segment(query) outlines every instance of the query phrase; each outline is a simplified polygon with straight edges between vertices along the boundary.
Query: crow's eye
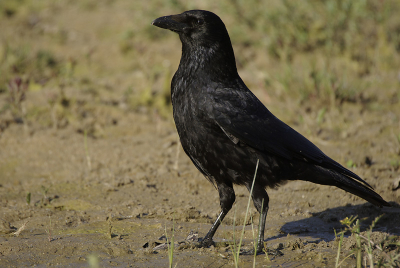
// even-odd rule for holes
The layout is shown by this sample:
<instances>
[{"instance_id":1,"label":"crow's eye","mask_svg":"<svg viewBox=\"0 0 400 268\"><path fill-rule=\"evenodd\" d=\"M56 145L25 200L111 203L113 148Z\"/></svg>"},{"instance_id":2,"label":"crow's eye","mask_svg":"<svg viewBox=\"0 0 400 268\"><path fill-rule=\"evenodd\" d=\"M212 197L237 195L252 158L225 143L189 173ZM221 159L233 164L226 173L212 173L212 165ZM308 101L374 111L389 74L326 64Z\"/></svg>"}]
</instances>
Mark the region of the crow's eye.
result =
<instances>
[{"instance_id":1,"label":"crow's eye","mask_svg":"<svg viewBox=\"0 0 400 268\"><path fill-rule=\"evenodd\" d=\"M203 25L204 24L204 20L202 19L198 19L197 22L198 25Z\"/></svg>"}]
</instances>

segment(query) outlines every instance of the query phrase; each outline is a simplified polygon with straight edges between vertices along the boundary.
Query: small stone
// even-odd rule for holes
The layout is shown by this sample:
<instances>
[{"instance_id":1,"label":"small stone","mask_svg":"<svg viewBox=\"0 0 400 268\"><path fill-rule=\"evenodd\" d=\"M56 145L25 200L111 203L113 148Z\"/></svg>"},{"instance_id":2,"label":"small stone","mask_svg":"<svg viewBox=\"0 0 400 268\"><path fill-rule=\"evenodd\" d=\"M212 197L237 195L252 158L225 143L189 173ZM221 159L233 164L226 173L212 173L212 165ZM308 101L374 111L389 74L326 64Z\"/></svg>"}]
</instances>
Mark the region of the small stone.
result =
<instances>
[{"instance_id":1,"label":"small stone","mask_svg":"<svg viewBox=\"0 0 400 268\"><path fill-rule=\"evenodd\" d=\"M400 177L397 178L396 177L393 181L393 183L392 190L394 191L400 189Z\"/></svg>"}]
</instances>

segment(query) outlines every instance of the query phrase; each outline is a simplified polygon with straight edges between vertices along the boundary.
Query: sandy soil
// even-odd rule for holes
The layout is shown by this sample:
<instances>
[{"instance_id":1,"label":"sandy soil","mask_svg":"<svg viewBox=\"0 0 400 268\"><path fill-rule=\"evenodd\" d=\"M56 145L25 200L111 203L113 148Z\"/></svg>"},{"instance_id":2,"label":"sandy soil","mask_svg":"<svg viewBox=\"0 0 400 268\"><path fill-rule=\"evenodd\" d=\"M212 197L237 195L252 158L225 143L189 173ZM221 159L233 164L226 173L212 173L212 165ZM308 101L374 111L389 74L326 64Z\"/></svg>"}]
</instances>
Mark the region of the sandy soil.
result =
<instances>
[{"instance_id":1,"label":"sandy soil","mask_svg":"<svg viewBox=\"0 0 400 268\"><path fill-rule=\"evenodd\" d=\"M205 234L219 211L217 191L195 169L181 150L174 127L170 122L152 120L147 116L132 113L118 119L118 124L105 128L104 139L88 139L86 153L83 135L71 130L42 130L26 133L22 125L13 125L4 132L0 140L1 152L1 224L0 251L2 265L11 267L30 266L87 266L88 256L94 254L103 266L137 267L166 266L168 262L166 250L154 251L150 249L167 233L170 237L174 226L175 241L184 241L190 231L198 232L200 237ZM391 190L395 173L379 161L379 156L365 146L356 148L359 153L374 159L371 166L362 163L354 170L363 176L387 200L392 202L393 208L379 209L354 196L335 188L303 182L293 182L269 191L271 201L267 224L266 239L269 248L281 248L283 256L272 257L270 262L263 256L257 256L257 264L288 267L306 264L310 267L332 266L335 258L336 246L333 228L341 229L340 220L352 214L364 219L362 228L366 229L375 217L385 214L374 229L376 241L390 234L400 235L399 192ZM229 267L233 264L229 246L222 245L209 249L192 249L178 246L174 258L179 267ZM231 241L233 236L233 222L243 222L248 193L242 188L237 188L236 213L231 212L215 237L216 242ZM351 138L339 141L337 146L328 146L328 153L333 154L342 147L350 148L355 142L369 142L369 138L361 129L379 129L379 120L374 124L365 122ZM375 135L375 150L384 154L387 141L382 134L382 142ZM251 225L247 225L244 239L245 247L250 247L252 242ZM242 256L243 266L252 265L252 257ZM24 225L24 229L18 236L11 234ZM25 196L31 192L31 201L28 205ZM250 214L257 220L257 215L252 207ZM351 249L352 245L347 245L345 249ZM149 248L142 248L148 242Z\"/></svg>"},{"instance_id":2,"label":"sandy soil","mask_svg":"<svg viewBox=\"0 0 400 268\"><path fill-rule=\"evenodd\" d=\"M248 193L244 188L236 187L237 203L215 235L216 246L206 249L193 248L184 241L191 231L203 237L219 211L218 193L208 181L202 177L182 151L169 109L163 114L153 111L154 106L128 109L124 95L130 81L143 79L143 73L129 70L133 67L126 63L122 74L112 70L113 66L106 66L107 59L100 57L108 45L99 43L93 58L101 67L90 67L98 71L94 76L100 78L70 82L62 86L68 103L56 106L44 98L54 90L55 84L30 89L23 104L27 111L25 123L14 122L10 113L3 113L0 124L0 267L49 266L70 267L166 267L168 263L167 249L154 250L155 245L165 242L165 235L175 239L174 263L179 267L232 267L234 263L229 242L239 235L245 215ZM367 231L372 221L378 216L384 214L373 230L371 238L377 244L392 234L399 242L400 228L400 209L399 168L400 142L396 137L400 132L400 98L398 85L380 92L373 88L365 92L365 96L373 96L371 101L345 102L336 108L332 107L326 112L322 123L317 121L319 103L311 101L302 104L292 99L283 100L279 95L268 94L253 83L249 82L257 95L274 113L307 137L331 157L348 166L376 189L394 207L381 209L339 189L305 182L291 182L276 189L269 189L270 204L265 237L268 248L281 250L281 256L256 256L257 267L334 267L338 244L334 231L343 228L339 221L354 214L363 219L361 231ZM159 46L147 48L139 41L135 58L143 48L144 61L151 58L164 72L152 80L158 89L168 84L179 59L178 43L167 48ZM75 11L72 7L57 15L46 14L43 19L48 25L52 21L61 21L67 30L74 27L75 20L68 26L67 19ZM343 243L342 260L356 245L355 237L347 235ZM245 228L244 249L252 247L253 235L250 217ZM374 253L377 259L399 254L399 247L386 247L383 253L375 248ZM87 47L78 50L85 27L71 43L76 45L75 50L66 52L80 56L88 52ZM240 70L245 81L251 81L255 66ZM254 261L252 256L240 256L241 267L252 267ZM85 74L89 72L88 62L81 66L79 60L76 68ZM107 12L107 7L97 8L96 16L101 17ZM252 206L249 214L258 224L258 215ZM397 79L397 72L388 72L386 79ZM355 266L354 257L345 261L346 267ZM174 62L163 62L165 51L171 51L168 57ZM89 47L98 41L87 35ZM43 123L41 108L49 119ZM0 96L2 105L7 99L4 92ZM107 27L102 23L94 23L94 27ZM123 55L114 60L122 61Z\"/></svg>"}]
</instances>

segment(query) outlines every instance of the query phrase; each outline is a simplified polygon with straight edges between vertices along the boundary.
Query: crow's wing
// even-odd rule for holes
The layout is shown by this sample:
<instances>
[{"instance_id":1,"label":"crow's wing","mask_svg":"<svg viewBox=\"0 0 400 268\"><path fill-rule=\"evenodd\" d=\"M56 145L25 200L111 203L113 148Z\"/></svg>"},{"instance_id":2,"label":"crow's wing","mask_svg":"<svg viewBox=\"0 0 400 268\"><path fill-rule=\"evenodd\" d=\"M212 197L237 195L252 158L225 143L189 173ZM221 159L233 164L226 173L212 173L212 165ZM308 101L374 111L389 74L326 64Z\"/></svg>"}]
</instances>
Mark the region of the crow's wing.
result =
<instances>
[{"instance_id":1,"label":"crow's wing","mask_svg":"<svg viewBox=\"0 0 400 268\"><path fill-rule=\"evenodd\" d=\"M249 90L240 90L225 89L223 90L216 90L213 94L209 94L207 106L209 114L221 128L226 135L235 143L240 141L260 151L282 157L289 160L296 159L318 165L322 167L330 169L359 181L371 188L368 184L357 175L330 158L326 155L316 146L306 138L274 116Z\"/></svg>"}]
</instances>

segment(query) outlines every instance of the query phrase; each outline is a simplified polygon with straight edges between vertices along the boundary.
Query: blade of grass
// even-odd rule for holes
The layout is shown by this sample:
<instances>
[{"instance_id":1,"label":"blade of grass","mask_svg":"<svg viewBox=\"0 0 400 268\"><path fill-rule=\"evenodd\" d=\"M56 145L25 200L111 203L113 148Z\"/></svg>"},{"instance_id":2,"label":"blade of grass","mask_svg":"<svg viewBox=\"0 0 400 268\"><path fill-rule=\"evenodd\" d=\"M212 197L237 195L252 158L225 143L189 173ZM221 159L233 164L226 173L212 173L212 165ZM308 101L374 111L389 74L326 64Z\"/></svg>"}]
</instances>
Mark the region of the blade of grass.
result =
<instances>
[{"instance_id":1,"label":"blade of grass","mask_svg":"<svg viewBox=\"0 0 400 268\"><path fill-rule=\"evenodd\" d=\"M340 255L341 247L343 242L344 232L341 232L340 236L340 240L339 241L337 255L336 259L335 268L338 268L341 263L339 264ZM336 230L335 233L335 235L337 238L336 234Z\"/></svg>"},{"instance_id":2,"label":"blade of grass","mask_svg":"<svg viewBox=\"0 0 400 268\"><path fill-rule=\"evenodd\" d=\"M87 141L87 130L84 130L84 145L86 157L88 168L90 172L91 170L91 159L89 153Z\"/></svg>"},{"instance_id":3,"label":"blade of grass","mask_svg":"<svg viewBox=\"0 0 400 268\"><path fill-rule=\"evenodd\" d=\"M253 268L257 267L256 266L257 246L258 248L258 238L260 234L260 226L259 226L256 237L255 235L254 237L253 219L251 218L252 225L253 241L254 250L253 259ZM261 211L263 211L264 198L262 201ZM259 220L259 224L261 221L262 214L260 213ZM268 254L266 251L266 256L268 256Z\"/></svg>"},{"instance_id":4,"label":"blade of grass","mask_svg":"<svg viewBox=\"0 0 400 268\"><path fill-rule=\"evenodd\" d=\"M168 237L167 233L167 229L165 226L165 235L167 240L168 252L169 268L172 268L173 263L174 245L174 215L173 218L173 224L171 240Z\"/></svg>"},{"instance_id":5,"label":"blade of grass","mask_svg":"<svg viewBox=\"0 0 400 268\"><path fill-rule=\"evenodd\" d=\"M360 233L360 224L359 219L357 219L355 227L354 232L356 235L357 250L356 261L356 266L357 268L361 268L362 266L362 260L361 243L361 239L359 235Z\"/></svg>"},{"instance_id":6,"label":"blade of grass","mask_svg":"<svg viewBox=\"0 0 400 268\"><path fill-rule=\"evenodd\" d=\"M240 250L244 234L246 222L247 222L247 218L251 201L253 189L254 187L256 176L259 164L259 160L257 160L256 168L255 171L251 188L249 196L246 210L245 217L243 224L242 230L238 246L236 253L238 259L239 253L240 255Z\"/></svg>"},{"instance_id":7,"label":"blade of grass","mask_svg":"<svg viewBox=\"0 0 400 268\"><path fill-rule=\"evenodd\" d=\"M236 214L237 208L235 204L234 218L233 221L233 243L231 247L233 255L235 267L240 267L238 266L239 258L239 254L237 254L237 248L235 232Z\"/></svg>"},{"instance_id":8,"label":"blade of grass","mask_svg":"<svg viewBox=\"0 0 400 268\"><path fill-rule=\"evenodd\" d=\"M257 172L259 164L259 160L258 158L255 171L251 188L247 206L241 234L239 242L239 244L236 244L235 230L236 214L236 205L235 207L235 211L233 223L233 244L231 247L234 260L235 267L239 267L239 260L240 250L244 234L244 231L247 220L252 194L255 182Z\"/></svg>"}]
</instances>

